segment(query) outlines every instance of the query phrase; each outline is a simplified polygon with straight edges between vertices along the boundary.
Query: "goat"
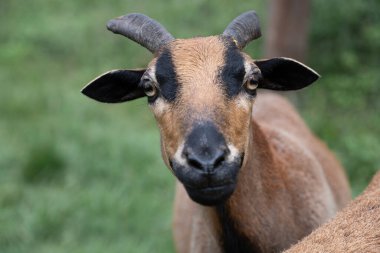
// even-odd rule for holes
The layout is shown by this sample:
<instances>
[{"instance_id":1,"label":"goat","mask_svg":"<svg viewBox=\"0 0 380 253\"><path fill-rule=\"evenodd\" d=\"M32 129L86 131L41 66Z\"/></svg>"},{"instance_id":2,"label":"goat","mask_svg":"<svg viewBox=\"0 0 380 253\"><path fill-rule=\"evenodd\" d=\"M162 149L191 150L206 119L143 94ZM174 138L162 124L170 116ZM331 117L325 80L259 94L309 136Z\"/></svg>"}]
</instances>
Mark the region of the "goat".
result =
<instances>
[{"instance_id":1,"label":"goat","mask_svg":"<svg viewBox=\"0 0 380 253\"><path fill-rule=\"evenodd\" d=\"M317 253L321 252L338 253L344 252L347 253L380 253L380 171L374 177L370 184L364 192L341 211L330 221L320 227L290 249L284 253Z\"/></svg>"},{"instance_id":2,"label":"goat","mask_svg":"<svg viewBox=\"0 0 380 253\"><path fill-rule=\"evenodd\" d=\"M146 97L160 129L162 157L167 166L177 178L173 225L174 239L178 252L277 252L289 247L331 217L349 201L350 195L348 183L342 167L326 146L311 133L291 105L278 95L260 93L256 99L258 89L281 90L295 90L304 88L320 77L314 70L292 59L286 58L276 58L264 60L254 60L242 50L249 42L261 36L258 18L253 10L240 15L229 24L222 35L184 39L176 39L158 22L142 14L130 14L109 21L107 29L130 38L154 53L154 59L143 70L113 70L98 77L89 83L82 91L85 95L100 102L115 103Z\"/></svg>"}]
</instances>

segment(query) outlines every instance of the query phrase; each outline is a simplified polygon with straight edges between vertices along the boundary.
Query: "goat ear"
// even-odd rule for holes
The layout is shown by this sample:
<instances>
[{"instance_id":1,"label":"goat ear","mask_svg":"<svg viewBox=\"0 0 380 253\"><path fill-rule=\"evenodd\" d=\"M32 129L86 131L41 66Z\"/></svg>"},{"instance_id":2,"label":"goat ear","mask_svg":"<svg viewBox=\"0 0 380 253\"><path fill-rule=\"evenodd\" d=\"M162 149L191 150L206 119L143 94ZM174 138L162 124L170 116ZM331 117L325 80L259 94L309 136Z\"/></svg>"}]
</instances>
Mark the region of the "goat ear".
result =
<instances>
[{"instance_id":1,"label":"goat ear","mask_svg":"<svg viewBox=\"0 0 380 253\"><path fill-rule=\"evenodd\" d=\"M140 80L145 71L145 69L141 70L113 70L105 73L96 78L84 87L81 92L85 95L91 98L100 102L109 103L118 103L135 99L145 96L143 89L139 86Z\"/></svg>"},{"instance_id":2,"label":"goat ear","mask_svg":"<svg viewBox=\"0 0 380 253\"><path fill-rule=\"evenodd\" d=\"M301 89L309 85L315 81L320 77L318 73L313 70L305 65L293 59L280 57L281 58L274 58L266 60L261 60L255 61L255 63L261 71L262 79L259 83L258 88L287 91L285 90L296 90Z\"/></svg>"}]
</instances>

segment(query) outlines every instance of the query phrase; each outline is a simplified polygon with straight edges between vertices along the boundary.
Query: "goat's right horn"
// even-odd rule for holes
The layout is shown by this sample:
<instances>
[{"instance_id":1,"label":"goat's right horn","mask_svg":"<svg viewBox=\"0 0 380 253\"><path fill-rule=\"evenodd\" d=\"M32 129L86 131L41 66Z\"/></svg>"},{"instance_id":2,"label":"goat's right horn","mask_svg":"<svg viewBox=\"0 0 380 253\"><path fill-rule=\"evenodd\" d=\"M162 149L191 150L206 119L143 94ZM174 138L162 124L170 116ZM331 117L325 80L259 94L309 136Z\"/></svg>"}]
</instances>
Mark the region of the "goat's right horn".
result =
<instances>
[{"instance_id":1,"label":"goat's right horn","mask_svg":"<svg viewBox=\"0 0 380 253\"><path fill-rule=\"evenodd\" d=\"M259 19L255 11L249 11L240 15L231 22L227 27L223 33L223 35L227 36L232 38L240 49L244 48L249 42L260 37L261 35Z\"/></svg>"},{"instance_id":2,"label":"goat's right horn","mask_svg":"<svg viewBox=\"0 0 380 253\"><path fill-rule=\"evenodd\" d=\"M154 53L162 46L175 39L161 24L145 15L137 13L133 13L126 15L110 20L107 24L107 29L114 33L123 35L134 41L138 43L149 50Z\"/></svg>"}]
</instances>

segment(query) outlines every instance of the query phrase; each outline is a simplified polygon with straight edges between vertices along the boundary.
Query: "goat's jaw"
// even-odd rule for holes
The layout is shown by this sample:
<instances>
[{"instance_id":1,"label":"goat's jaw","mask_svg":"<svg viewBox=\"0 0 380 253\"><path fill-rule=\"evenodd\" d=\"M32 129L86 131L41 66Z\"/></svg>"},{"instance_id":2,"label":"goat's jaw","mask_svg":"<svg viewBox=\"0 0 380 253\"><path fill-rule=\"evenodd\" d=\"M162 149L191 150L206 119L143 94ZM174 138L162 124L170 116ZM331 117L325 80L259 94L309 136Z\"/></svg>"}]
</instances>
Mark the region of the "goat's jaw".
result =
<instances>
[{"instance_id":1,"label":"goat's jaw","mask_svg":"<svg viewBox=\"0 0 380 253\"><path fill-rule=\"evenodd\" d=\"M188 165L179 163L173 160L170 163L171 168L178 179L184 186L188 194L192 200L202 205L211 206L219 205L227 200L233 193L236 186L237 176L242 164L244 158L242 154L241 156L237 157L231 162L225 164L212 173L206 173L195 169Z\"/></svg>"},{"instance_id":2,"label":"goat's jaw","mask_svg":"<svg viewBox=\"0 0 380 253\"><path fill-rule=\"evenodd\" d=\"M224 202L231 196L235 189L236 183L231 183L233 184L228 184L223 186L209 187L201 189L193 189L186 186L185 187L186 190L191 199L196 202L202 205L209 206L215 206L223 203Z\"/></svg>"}]
</instances>

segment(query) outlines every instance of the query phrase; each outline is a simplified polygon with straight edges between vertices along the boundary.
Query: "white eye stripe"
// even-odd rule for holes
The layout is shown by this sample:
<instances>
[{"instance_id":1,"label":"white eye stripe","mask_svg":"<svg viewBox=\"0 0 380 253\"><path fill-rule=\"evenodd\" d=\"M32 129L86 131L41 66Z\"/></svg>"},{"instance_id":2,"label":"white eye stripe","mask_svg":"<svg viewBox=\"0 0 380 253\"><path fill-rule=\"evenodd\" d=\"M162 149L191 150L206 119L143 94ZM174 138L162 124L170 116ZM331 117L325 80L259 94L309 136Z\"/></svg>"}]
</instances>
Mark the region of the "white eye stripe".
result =
<instances>
[{"instance_id":1,"label":"white eye stripe","mask_svg":"<svg viewBox=\"0 0 380 253\"><path fill-rule=\"evenodd\" d=\"M156 66L154 65L149 69L149 73L151 78L153 82L158 83L157 81L156 74Z\"/></svg>"},{"instance_id":2,"label":"white eye stripe","mask_svg":"<svg viewBox=\"0 0 380 253\"><path fill-rule=\"evenodd\" d=\"M258 76L257 76L260 72L258 68L254 67L250 62L246 61L244 62L245 72L245 76L243 82L244 86L245 84L248 89L253 89L257 88L258 84L254 83L250 83L250 79L255 81ZM255 86L256 84L256 88Z\"/></svg>"},{"instance_id":3,"label":"white eye stripe","mask_svg":"<svg viewBox=\"0 0 380 253\"><path fill-rule=\"evenodd\" d=\"M251 64L246 60L244 62L245 72L247 77L247 73L250 73L252 68Z\"/></svg>"}]
</instances>

